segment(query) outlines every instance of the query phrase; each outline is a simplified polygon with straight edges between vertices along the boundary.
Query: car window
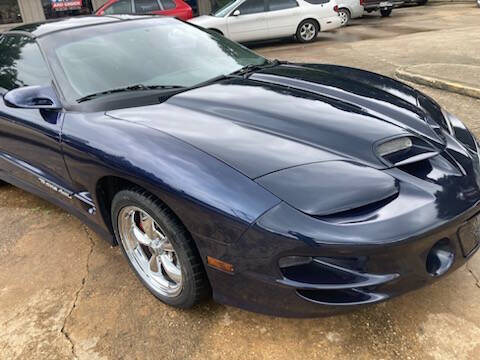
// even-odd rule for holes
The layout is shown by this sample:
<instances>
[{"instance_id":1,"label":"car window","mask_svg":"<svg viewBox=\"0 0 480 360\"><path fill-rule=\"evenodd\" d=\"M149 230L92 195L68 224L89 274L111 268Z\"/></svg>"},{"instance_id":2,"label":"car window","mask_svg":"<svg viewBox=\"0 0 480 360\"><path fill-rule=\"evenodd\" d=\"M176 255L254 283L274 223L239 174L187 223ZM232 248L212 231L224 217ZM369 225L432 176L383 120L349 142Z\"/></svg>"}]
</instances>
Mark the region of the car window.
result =
<instances>
[{"instance_id":1,"label":"car window","mask_svg":"<svg viewBox=\"0 0 480 360\"><path fill-rule=\"evenodd\" d=\"M105 9L104 14L129 14L133 12L132 9L132 5L131 0L118 0L118 1L112 4L112 5Z\"/></svg>"},{"instance_id":2,"label":"car window","mask_svg":"<svg viewBox=\"0 0 480 360\"><path fill-rule=\"evenodd\" d=\"M138 14L146 14L150 13L154 11L159 11L160 9L159 3L155 0L136 0L134 1L135 5L135 12Z\"/></svg>"},{"instance_id":3,"label":"car window","mask_svg":"<svg viewBox=\"0 0 480 360\"><path fill-rule=\"evenodd\" d=\"M167 10L175 9L176 8L176 4L174 0L161 0L161 3L164 9Z\"/></svg>"},{"instance_id":4,"label":"car window","mask_svg":"<svg viewBox=\"0 0 480 360\"><path fill-rule=\"evenodd\" d=\"M298 7L298 4L296 0L270 0L269 5L269 9L270 11L274 11L292 8Z\"/></svg>"},{"instance_id":5,"label":"car window","mask_svg":"<svg viewBox=\"0 0 480 360\"><path fill-rule=\"evenodd\" d=\"M46 64L38 46L34 40L28 37L19 35L5 35L0 37L0 87L9 90L24 86L37 85L47 85L52 81Z\"/></svg>"},{"instance_id":6,"label":"car window","mask_svg":"<svg viewBox=\"0 0 480 360\"><path fill-rule=\"evenodd\" d=\"M242 4L236 9L239 10L241 15L253 14L263 12L265 11L265 5L264 0L248 0Z\"/></svg>"},{"instance_id":7,"label":"car window","mask_svg":"<svg viewBox=\"0 0 480 360\"><path fill-rule=\"evenodd\" d=\"M330 2L330 0L304 0L307 2L311 4L325 4Z\"/></svg>"},{"instance_id":8,"label":"car window","mask_svg":"<svg viewBox=\"0 0 480 360\"><path fill-rule=\"evenodd\" d=\"M219 17L224 17L228 15L231 11L232 9L236 8L238 1L239 0L229 0L231 1L227 1L224 5L219 7L213 14L214 16Z\"/></svg>"}]
</instances>

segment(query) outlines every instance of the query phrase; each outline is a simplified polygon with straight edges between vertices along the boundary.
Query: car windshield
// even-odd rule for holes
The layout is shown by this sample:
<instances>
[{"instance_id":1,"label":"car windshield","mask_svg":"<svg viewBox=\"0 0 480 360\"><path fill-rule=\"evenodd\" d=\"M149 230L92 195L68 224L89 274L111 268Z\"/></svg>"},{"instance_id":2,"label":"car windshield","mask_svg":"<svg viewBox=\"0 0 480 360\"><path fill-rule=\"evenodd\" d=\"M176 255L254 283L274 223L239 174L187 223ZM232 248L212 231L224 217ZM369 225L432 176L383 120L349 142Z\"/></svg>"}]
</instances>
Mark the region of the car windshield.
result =
<instances>
[{"instance_id":1,"label":"car windshield","mask_svg":"<svg viewBox=\"0 0 480 360\"><path fill-rule=\"evenodd\" d=\"M212 13L213 16L218 17L223 17L227 16L230 12L240 1L238 0L234 0L230 1L226 1L228 2L223 6L222 6L217 10Z\"/></svg>"},{"instance_id":2,"label":"car windshield","mask_svg":"<svg viewBox=\"0 0 480 360\"><path fill-rule=\"evenodd\" d=\"M234 72L248 65L263 65L266 60L247 49L218 35L209 33L174 19L162 18L119 22L64 31L44 37L41 42L55 70L55 74L65 96L70 101L93 94L140 85L146 89L150 87L191 87L222 75Z\"/></svg>"}]
</instances>

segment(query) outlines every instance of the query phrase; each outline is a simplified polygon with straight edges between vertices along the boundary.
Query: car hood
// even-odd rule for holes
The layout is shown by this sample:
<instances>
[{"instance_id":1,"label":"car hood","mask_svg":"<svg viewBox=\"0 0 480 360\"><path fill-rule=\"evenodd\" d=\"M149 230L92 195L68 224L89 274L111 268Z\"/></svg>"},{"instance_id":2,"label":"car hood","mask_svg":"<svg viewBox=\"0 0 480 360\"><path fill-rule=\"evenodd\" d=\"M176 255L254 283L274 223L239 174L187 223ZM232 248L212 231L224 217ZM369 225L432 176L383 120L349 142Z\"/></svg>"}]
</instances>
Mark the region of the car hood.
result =
<instances>
[{"instance_id":1,"label":"car hood","mask_svg":"<svg viewBox=\"0 0 480 360\"><path fill-rule=\"evenodd\" d=\"M386 77L350 68L324 65L281 65L276 67L262 70L247 77L232 78L207 86L180 93L157 105L109 111L110 116L136 122L171 135L219 159L252 179L280 170L304 164L329 161L347 161L378 169L385 169L385 164L379 160L374 151L374 144L384 139L405 134L415 134L441 147L443 141L428 124L425 119L428 114L417 105L417 93L411 88Z\"/></svg>"},{"instance_id":2,"label":"car hood","mask_svg":"<svg viewBox=\"0 0 480 360\"><path fill-rule=\"evenodd\" d=\"M220 18L213 16L207 15L203 15L188 20L188 22L195 24L195 25L204 26L216 23L221 23L225 22L224 18L220 17Z\"/></svg>"}]
</instances>

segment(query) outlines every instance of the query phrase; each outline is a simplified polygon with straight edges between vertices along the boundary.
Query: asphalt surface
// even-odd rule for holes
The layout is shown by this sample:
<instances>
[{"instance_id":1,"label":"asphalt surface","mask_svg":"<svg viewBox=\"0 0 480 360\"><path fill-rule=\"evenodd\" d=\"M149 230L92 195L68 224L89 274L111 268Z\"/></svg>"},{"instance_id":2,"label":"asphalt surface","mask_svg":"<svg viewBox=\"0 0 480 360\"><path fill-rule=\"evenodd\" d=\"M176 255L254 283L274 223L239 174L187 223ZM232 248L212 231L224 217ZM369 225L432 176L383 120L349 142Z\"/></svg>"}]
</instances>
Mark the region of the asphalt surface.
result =
<instances>
[{"instance_id":1,"label":"asphalt surface","mask_svg":"<svg viewBox=\"0 0 480 360\"><path fill-rule=\"evenodd\" d=\"M0 325L0 359L134 359L332 359L480 359L480 255L472 258L468 265L431 286L381 304L370 306L342 316L305 320L275 318L255 314L209 302L189 311L174 310L155 300L133 275L118 248L112 248L72 216L36 197L10 186L0 187ZM296 61L325 62L354 66L393 76L398 67L428 63L439 63L473 65L479 64L480 10L472 3L468 4L416 7L395 10L390 19L371 15L331 34L323 34L315 44L300 45L287 40L254 45L255 50L269 57ZM418 86L462 119L480 136L480 100L439 90Z\"/></svg>"}]
</instances>

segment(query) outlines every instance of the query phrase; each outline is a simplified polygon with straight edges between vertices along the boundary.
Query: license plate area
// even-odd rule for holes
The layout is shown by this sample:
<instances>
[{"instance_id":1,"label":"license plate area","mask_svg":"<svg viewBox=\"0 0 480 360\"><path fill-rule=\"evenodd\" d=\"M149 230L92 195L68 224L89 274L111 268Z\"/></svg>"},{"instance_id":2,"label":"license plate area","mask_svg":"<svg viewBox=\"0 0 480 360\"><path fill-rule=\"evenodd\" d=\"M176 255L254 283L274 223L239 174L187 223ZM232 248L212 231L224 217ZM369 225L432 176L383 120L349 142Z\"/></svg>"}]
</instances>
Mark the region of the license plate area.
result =
<instances>
[{"instance_id":1,"label":"license plate area","mask_svg":"<svg viewBox=\"0 0 480 360\"><path fill-rule=\"evenodd\" d=\"M390 2L382 2L378 5L383 8L384 7L391 7L393 4Z\"/></svg>"},{"instance_id":2,"label":"license plate area","mask_svg":"<svg viewBox=\"0 0 480 360\"><path fill-rule=\"evenodd\" d=\"M471 254L477 249L479 245L480 233L480 216L477 215L459 228L458 232L458 236L463 255L467 257Z\"/></svg>"}]
</instances>

